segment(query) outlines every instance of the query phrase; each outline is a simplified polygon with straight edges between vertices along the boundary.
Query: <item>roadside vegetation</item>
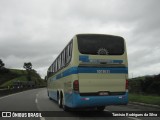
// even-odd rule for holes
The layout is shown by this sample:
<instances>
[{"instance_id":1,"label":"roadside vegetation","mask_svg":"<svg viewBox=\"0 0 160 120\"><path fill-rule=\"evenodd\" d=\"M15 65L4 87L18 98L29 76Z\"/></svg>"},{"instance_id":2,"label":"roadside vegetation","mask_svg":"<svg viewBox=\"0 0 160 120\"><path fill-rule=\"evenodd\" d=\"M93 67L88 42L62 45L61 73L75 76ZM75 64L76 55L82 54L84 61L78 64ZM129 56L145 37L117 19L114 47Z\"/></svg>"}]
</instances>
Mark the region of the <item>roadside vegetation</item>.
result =
<instances>
[{"instance_id":1,"label":"roadside vegetation","mask_svg":"<svg viewBox=\"0 0 160 120\"><path fill-rule=\"evenodd\" d=\"M134 78L129 80L129 101L136 102L138 102L150 104L160 105L160 74L158 75L150 76L146 76Z\"/></svg>"},{"instance_id":2,"label":"roadside vegetation","mask_svg":"<svg viewBox=\"0 0 160 120\"><path fill-rule=\"evenodd\" d=\"M45 86L46 84L46 82L42 79L41 78L39 74L34 70L30 71L30 77L28 77L28 75L26 71L26 70L10 69L8 69L7 72L6 72L2 74L0 72L0 88L10 88L23 87L27 88L25 87L36 87Z\"/></svg>"},{"instance_id":3,"label":"roadside vegetation","mask_svg":"<svg viewBox=\"0 0 160 120\"><path fill-rule=\"evenodd\" d=\"M129 96L129 101L134 102L138 102L143 103L156 105L160 105L160 96L150 95L134 94L130 93Z\"/></svg>"}]
</instances>

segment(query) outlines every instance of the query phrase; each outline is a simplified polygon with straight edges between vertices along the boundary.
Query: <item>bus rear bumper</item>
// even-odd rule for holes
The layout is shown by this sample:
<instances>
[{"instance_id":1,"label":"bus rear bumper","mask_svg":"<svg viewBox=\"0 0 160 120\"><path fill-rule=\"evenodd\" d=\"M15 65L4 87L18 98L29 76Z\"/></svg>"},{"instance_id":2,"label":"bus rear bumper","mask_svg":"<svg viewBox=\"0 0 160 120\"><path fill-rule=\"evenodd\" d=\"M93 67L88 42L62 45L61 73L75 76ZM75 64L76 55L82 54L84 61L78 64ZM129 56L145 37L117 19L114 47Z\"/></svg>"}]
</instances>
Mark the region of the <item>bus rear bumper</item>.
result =
<instances>
[{"instance_id":1,"label":"bus rear bumper","mask_svg":"<svg viewBox=\"0 0 160 120\"><path fill-rule=\"evenodd\" d=\"M127 91L124 95L120 95L108 96L81 96L77 93L73 93L72 96L73 94L72 98L73 96L72 106L69 106L73 108L88 107L96 107L101 106L116 105L126 105L128 102L128 93Z\"/></svg>"}]
</instances>

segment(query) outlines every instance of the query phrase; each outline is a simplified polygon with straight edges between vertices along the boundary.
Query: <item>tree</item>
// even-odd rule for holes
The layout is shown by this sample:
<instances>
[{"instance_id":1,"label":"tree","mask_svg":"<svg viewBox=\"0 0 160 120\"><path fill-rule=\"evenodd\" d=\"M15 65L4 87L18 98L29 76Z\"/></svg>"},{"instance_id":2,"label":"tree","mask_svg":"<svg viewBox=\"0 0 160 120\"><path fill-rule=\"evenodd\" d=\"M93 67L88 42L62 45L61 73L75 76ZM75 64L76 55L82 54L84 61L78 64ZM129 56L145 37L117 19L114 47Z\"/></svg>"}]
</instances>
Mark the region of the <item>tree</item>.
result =
<instances>
[{"instance_id":1,"label":"tree","mask_svg":"<svg viewBox=\"0 0 160 120\"><path fill-rule=\"evenodd\" d=\"M23 68L25 68L28 73L28 77L27 75L28 81L31 81L31 73L30 73L32 69L32 63L30 62L26 63L24 63Z\"/></svg>"},{"instance_id":2,"label":"tree","mask_svg":"<svg viewBox=\"0 0 160 120\"><path fill-rule=\"evenodd\" d=\"M30 62L26 63L25 62L23 67L28 71L32 70L32 63Z\"/></svg>"},{"instance_id":3,"label":"tree","mask_svg":"<svg viewBox=\"0 0 160 120\"><path fill-rule=\"evenodd\" d=\"M0 70L2 67L3 69L5 65L1 59L0 60Z\"/></svg>"},{"instance_id":4,"label":"tree","mask_svg":"<svg viewBox=\"0 0 160 120\"><path fill-rule=\"evenodd\" d=\"M0 74L8 73L9 71L6 67L5 69L5 65L1 59L0 60Z\"/></svg>"}]
</instances>

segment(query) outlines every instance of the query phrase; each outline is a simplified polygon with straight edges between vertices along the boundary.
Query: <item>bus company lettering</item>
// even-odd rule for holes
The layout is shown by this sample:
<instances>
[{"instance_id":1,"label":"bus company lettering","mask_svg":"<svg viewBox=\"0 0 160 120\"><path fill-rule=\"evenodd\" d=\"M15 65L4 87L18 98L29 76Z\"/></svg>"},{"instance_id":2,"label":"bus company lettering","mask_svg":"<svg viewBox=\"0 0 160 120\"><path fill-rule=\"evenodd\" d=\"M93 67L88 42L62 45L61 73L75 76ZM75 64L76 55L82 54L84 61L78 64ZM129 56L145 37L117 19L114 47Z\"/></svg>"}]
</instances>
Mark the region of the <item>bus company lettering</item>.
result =
<instances>
[{"instance_id":1,"label":"bus company lettering","mask_svg":"<svg viewBox=\"0 0 160 120\"><path fill-rule=\"evenodd\" d=\"M113 63L113 60L100 59L90 59L90 62L93 63L102 63L100 62L111 63L109 64Z\"/></svg>"}]
</instances>

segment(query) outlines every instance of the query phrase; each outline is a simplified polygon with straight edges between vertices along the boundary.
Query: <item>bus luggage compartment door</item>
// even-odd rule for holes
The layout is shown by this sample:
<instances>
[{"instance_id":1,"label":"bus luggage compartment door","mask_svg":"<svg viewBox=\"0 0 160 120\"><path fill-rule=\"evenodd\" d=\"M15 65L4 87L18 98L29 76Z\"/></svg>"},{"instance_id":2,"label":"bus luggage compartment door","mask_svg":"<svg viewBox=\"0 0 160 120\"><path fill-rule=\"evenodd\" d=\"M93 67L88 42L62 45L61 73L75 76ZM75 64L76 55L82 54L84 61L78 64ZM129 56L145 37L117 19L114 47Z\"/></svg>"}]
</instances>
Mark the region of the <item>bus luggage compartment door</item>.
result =
<instances>
[{"instance_id":1,"label":"bus luggage compartment door","mask_svg":"<svg viewBox=\"0 0 160 120\"><path fill-rule=\"evenodd\" d=\"M79 92L82 93L96 93L100 95L107 95L107 91L108 93L121 92L125 92L126 76L126 74L122 72L116 72L118 73L114 72L119 70L116 68L109 69L105 68L101 68L83 67L79 67L78 71L79 83Z\"/></svg>"}]
</instances>

